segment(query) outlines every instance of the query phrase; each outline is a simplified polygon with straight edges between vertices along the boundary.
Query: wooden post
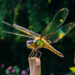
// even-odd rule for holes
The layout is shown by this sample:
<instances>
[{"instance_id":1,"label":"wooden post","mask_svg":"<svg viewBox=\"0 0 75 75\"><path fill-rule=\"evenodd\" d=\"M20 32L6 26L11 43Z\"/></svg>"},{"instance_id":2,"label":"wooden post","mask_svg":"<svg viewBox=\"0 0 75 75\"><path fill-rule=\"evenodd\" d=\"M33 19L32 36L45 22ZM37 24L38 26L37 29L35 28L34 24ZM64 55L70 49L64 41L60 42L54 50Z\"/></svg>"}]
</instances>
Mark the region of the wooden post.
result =
<instances>
[{"instance_id":1,"label":"wooden post","mask_svg":"<svg viewBox=\"0 0 75 75\"><path fill-rule=\"evenodd\" d=\"M41 65L40 58L34 57L29 57L29 65L30 71L30 75L41 75Z\"/></svg>"}]
</instances>

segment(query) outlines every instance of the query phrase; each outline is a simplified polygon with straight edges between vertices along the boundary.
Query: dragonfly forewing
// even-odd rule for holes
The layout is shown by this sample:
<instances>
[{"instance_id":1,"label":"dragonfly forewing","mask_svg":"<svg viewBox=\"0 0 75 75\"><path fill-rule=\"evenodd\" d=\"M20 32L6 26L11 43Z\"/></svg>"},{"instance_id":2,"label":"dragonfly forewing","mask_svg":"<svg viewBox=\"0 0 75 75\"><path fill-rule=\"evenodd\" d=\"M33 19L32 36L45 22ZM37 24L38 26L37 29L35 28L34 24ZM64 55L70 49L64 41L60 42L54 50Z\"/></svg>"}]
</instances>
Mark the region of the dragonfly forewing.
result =
<instances>
[{"instance_id":1,"label":"dragonfly forewing","mask_svg":"<svg viewBox=\"0 0 75 75\"><path fill-rule=\"evenodd\" d=\"M16 28L16 29L29 35L34 37L35 38L39 38L40 36L40 35L34 32L23 27L15 24L13 24L14 28Z\"/></svg>"},{"instance_id":2,"label":"dragonfly forewing","mask_svg":"<svg viewBox=\"0 0 75 75\"><path fill-rule=\"evenodd\" d=\"M39 38L40 36L40 35L34 32L23 27L15 24L12 25L4 21L1 22L9 26L13 26L11 27L15 28L20 31L26 33L26 34L31 36L35 38Z\"/></svg>"},{"instance_id":3,"label":"dragonfly forewing","mask_svg":"<svg viewBox=\"0 0 75 75\"><path fill-rule=\"evenodd\" d=\"M69 10L67 8L63 8L59 10L55 15L51 21L46 27L41 34L42 37L45 36L50 33L53 32L63 24L67 17Z\"/></svg>"}]
</instances>

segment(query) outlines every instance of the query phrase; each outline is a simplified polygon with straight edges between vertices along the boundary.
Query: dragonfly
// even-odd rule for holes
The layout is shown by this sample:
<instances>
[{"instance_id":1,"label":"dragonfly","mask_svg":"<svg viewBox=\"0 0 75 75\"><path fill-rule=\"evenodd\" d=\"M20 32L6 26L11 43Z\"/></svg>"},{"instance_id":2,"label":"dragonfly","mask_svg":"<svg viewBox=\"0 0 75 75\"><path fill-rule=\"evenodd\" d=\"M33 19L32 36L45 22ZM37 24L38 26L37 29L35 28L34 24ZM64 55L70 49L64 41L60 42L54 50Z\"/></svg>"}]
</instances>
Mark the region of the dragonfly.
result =
<instances>
[{"instance_id":1,"label":"dragonfly","mask_svg":"<svg viewBox=\"0 0 75 75\"><path fill-rule=\"evenodd\" d=\"M69 12L70 11L66 8L63 8L58 11L56 13L52 20L50 22L41 33L41 34L36 33L31 30L28 29L18 25L14 24L12 24L12 25L4 21L1 22L7 25L11 26L16 29L26 34L23 34L25 35L16 33L3 31L6 33L13 34L14 35L18 35L23 37L27 37L31 39L32 40L28 40L26 43L27 47L31 49L32 50L30 54L31 58L33 56L37 56L37 52L40 53L41 56L41 50L40 52L39 48L44 48L49 50L58 56L63 58L64 56L61 52L56 49L50 44L55 43L56 43L60 40L67 34L75 27L75 23L73 22L74 23L71 22L65 25L63 25L63 24L66 19Z\"/></svg>"}]
</instances>

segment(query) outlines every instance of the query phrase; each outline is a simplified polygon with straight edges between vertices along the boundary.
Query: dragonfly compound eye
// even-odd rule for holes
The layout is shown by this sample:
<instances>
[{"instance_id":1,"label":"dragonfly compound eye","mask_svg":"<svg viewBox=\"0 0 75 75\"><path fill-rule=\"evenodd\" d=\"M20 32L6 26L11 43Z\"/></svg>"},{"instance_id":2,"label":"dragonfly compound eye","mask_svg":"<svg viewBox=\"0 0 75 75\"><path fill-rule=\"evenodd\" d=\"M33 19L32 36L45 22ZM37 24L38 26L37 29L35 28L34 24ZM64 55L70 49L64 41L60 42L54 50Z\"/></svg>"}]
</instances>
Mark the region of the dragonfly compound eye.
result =
<instances>
[{"instance_id":1,"label":"dragonfly compound eye","mask_svg":"<svg viewBox=\"0 0 75 75\"><path fill-rule=\"evenodd\" d=\"M32 44L33 42L33 40L29 40L28 39L27 44Z\"/></svg>"},{"instance_id":2,"label":"dragonfly compound eye","mask_svg":"<svg viewBox=\"0 0 75 75\"><path fill-rule=\"evenodd\" d=\"M33 45L33 40L28 40L27 43L27 47L29 48L33 48L32 43Z\"/></svg>"}]
</instances>

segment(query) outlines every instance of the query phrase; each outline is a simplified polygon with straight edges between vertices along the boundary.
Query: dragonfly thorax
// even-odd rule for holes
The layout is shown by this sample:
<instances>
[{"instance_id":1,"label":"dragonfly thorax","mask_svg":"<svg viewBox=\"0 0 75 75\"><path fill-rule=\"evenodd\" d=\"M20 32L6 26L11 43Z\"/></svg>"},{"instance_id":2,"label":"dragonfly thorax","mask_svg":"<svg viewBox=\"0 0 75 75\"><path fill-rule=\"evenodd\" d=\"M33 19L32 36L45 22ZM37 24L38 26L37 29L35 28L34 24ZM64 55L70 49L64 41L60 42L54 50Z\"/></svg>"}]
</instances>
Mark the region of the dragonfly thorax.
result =
<instances>
[{"instance_id":1,"label":"dragonfly thorax","mask_svg":"<svg viewBox=\"0 0 75 75\"><path fill-rule=\"evenodd\" d=\"M27 43L27 47L32 49L33 48L39 48L43 47L44 43L43 41L39 40L28 40Z\"/></svg>"}]
</instances>

